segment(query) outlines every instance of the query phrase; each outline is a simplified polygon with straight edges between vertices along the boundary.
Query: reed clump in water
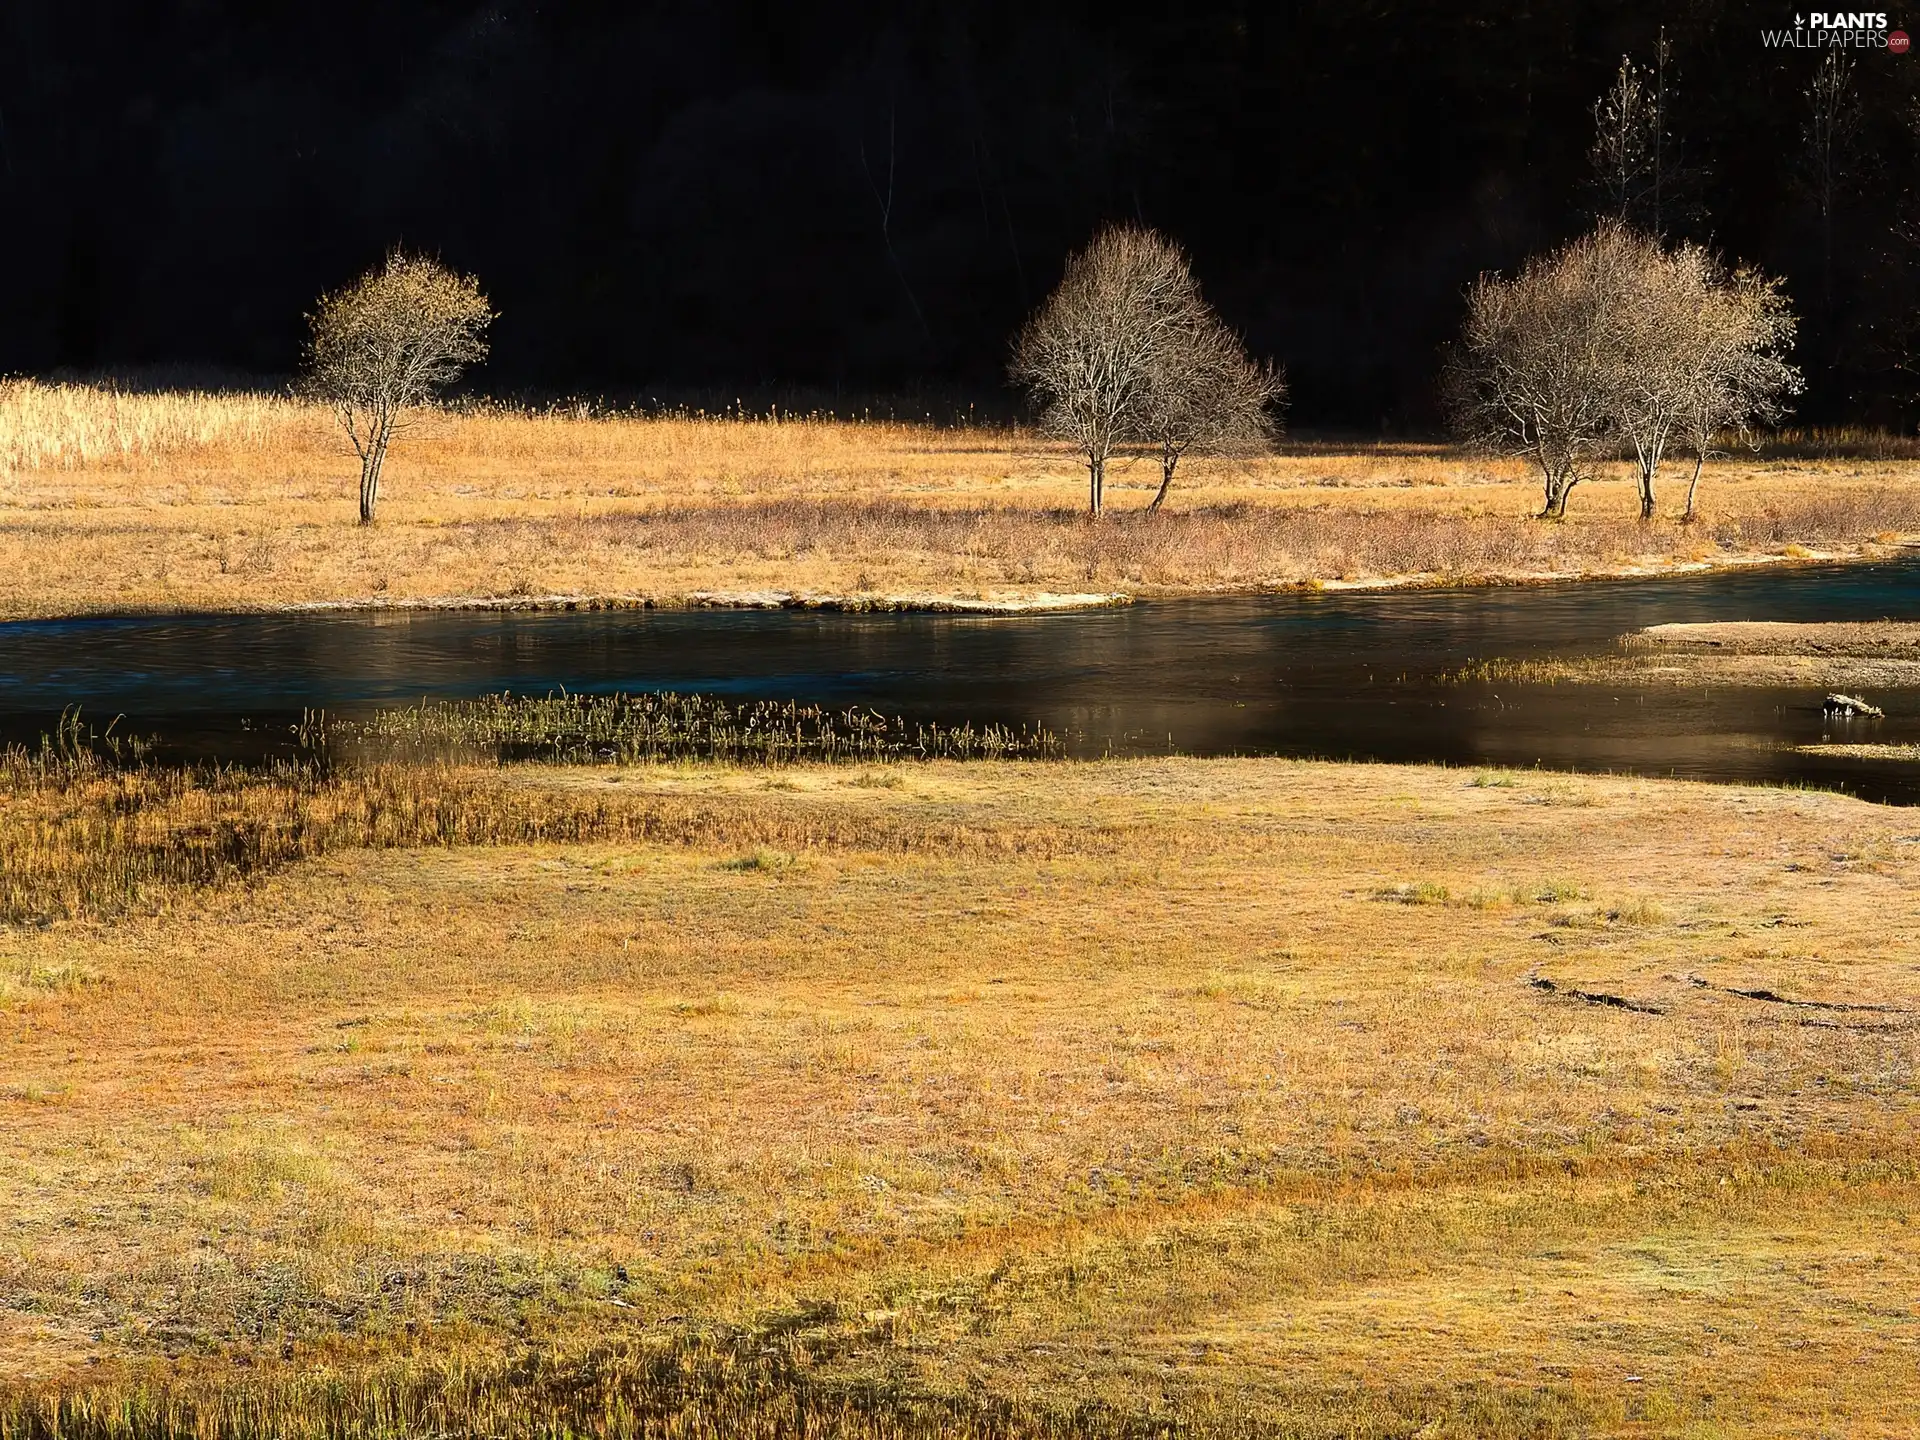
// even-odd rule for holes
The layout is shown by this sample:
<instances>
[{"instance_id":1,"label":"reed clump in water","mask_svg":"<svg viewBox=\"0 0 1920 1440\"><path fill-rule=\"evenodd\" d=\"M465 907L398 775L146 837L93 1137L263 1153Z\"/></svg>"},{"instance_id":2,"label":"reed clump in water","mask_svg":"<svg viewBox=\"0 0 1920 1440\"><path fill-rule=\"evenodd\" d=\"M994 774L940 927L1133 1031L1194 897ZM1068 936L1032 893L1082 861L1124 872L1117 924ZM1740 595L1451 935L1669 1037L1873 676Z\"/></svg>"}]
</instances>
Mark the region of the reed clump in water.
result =
<instances>
[{"instance_id":1,"label":"reed clump in water","mask_svg":"<svg viewBox=\"0 0 1920 1440\"><path fill-rule=\"evenodd\" d=\"M862 712L768 703L737 706L698 696L501 698L421 706L348 727L309 722L299 756L260 767L162 764L137 745L87 732L74 717L37 749L0 751L0 923L34 923L166 909L176 896L223 886L295 862L342 850L602 842L757 847L794 852L818 846L975 848L982 839L961 829L912 827L862 816L828 817L713 799L607 794L515 785L498 773L497 762L543 760L558 763L702 761L773 765L814 759L881 763L921 759L1036 758L1060 753L1057 741L1045 731L911 725ZM1052 842L1025 836L1018 847Z\"/></svg>"},{"instance_id":2,"label":"reed clump in water","mask_svg":"<svg viewBox=\"0 0 1920 1440\"><path fill-rule=\"evenodd\" d=\"M382 712L369 720L327 726L329 738L357 753L389 759L454 756L462 758L578 764L695 760L733 764L1054 758L1062 752L1058 739L1043 728L918 723L857 707L840 710L794 702L732 701L710 695L667 693L576 695L562 693L543 696L493 695L474 700L428 702Z\"/></svg>"}]
</instances>

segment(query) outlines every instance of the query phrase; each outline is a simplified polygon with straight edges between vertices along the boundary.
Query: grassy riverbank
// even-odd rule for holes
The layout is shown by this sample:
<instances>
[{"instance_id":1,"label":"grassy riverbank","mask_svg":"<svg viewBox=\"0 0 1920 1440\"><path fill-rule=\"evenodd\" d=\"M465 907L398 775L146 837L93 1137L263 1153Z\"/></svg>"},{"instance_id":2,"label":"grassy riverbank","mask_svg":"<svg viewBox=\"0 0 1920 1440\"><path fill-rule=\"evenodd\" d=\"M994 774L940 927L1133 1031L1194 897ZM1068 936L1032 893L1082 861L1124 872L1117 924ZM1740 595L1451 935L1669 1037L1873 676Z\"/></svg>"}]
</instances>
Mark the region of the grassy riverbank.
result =
<instances>
[{"instance_id":1,"label":"grassy riverbank","mask_svg":"<svg viewBox=\"0 0 1920 1440\"><path fill-rule=\"evenodd\" d=\"M584 1433L773 1434L805 1417L813 1433L1136 1435L1177 1416L1204 1433L1343 1435L1899 1435L1920 1399L1915 1055L1918 846L1910 814L1826 794L1563 775L1255 761L384 769L307 784L227 778L312 846L211 871L158 875L131 897L72 872L70 918L0 928L0 1430L28 1433L68 1395L64 1434L159 1434L165 1413L318 1434L500 1431L558 1415ZM44 775L12 778L0 825L45 836L43 860L124 819L217 848L238 802Z\"/></svg>"},{"instance_id":2,"label":"grassy riverbank","mask_svg":"<svg viewBox=\"0 0 1920 1440\"><path fill-rule=\"evenodd\" d=\"M1662 624L1622 637L1618 654L1522 660L1498 659L1475 663L1455 678L1501 682L1674 686L1710 685L1797 686L1834 690L1920 687L1920 622L1882 621L1859 622L1719 622Z\"/></svg>"},{"instance_id":3,"label":"grassy riverbank","mask_svg":"<svg viewBox=\"0 0 1920 1440\"><path fill-rule=\"evenodd\" d=\"M126 396L16 384L0 390L0 617L323 605L610 600L678 604L701 592L765 592L878 600L905 595L1008 601L1041 594L1192 593L1302 585L1521 580L1881 551L1920 531L1920 494L1909 458L1749 458L1710 466L1698 525L1665 518L1643 526L1625 467L1577 490L1568 523L1535 523L1536 487L1521 465L1462 456L1441 445L1297 445L1259 461L1186 461L1165 514L1141 514L1159 478L1151 462L1123 462L1109 479L1113 511L1099 523L1083 516L1084 474L1071 453L1016 429L798 418L603 418L501 411L425 414L393 451L379 526L353 525L354 460L326 412L265 396Z\"/></svg>"}]
</instances>

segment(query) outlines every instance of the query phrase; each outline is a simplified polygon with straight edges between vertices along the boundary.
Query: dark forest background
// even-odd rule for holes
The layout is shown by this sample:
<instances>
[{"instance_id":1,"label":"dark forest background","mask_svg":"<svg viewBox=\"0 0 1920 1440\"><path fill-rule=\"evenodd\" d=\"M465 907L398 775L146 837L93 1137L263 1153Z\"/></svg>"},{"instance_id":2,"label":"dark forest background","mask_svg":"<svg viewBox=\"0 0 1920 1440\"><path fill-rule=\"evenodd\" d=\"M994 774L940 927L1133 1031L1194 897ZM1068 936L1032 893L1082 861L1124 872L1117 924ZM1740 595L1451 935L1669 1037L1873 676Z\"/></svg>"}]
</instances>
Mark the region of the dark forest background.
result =
<instances>
[{"instance_id":1,"label":"dark forest background","mask_svg":"<svg viewBox=\"0 0 1920 1440\"><path fill-rule=\"evenodd\" d=\"M990 409L1012 405L1000 376L1009 334L1101 220L1138 217L1188 243L1211 300L1292 378L1295 425L1394 430L1431 425L1436 350L1458 322L1464 284L1586 224L1591 107L1627 52L1646 63L1662 25L1672 41L1672 130L1690 172L1685 233L1785 276L1802 316L1807 418L1912 423L1894 333L1913 308L1912 258L1897 238L1915 177L1913 106L1920 54L1859 56L1857 116L1829 238L1804 179L1806 88L1819 56L1763 49L1760 30L1792 23L1786 4L1189 2L1135 10L1004 0L917 6L850 3L292 5L11 0L0 8L0 370L86 373L181 364L272 376L293 368L313 296L365 269L398 240L479 275L501 314L482 387L523 395L693 393L967 393Z\"/></svg>"}]
</instances>

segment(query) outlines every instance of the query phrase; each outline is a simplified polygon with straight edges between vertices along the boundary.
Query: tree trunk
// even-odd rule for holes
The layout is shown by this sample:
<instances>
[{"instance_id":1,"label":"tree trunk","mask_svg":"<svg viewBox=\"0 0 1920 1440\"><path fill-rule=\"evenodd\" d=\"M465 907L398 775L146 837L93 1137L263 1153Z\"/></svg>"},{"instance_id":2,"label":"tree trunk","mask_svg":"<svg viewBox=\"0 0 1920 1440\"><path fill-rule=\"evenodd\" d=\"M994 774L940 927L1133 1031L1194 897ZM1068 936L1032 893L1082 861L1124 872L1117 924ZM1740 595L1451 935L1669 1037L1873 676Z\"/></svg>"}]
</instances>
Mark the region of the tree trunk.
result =
<instances>
[{"instance_id":1,"label":"tree trunk","mask_svg":"<svg viewBox=\"0 0 1920 1440\"><path fill-rule=\"evenodd\" d=\"M1157 511L1167 496L1180 455L1171 445L1163 443L1162 463L1163 471L1162 483L1156 495L1147 508L1149 513Z\"/></svg>"},{"instance_id":2,"label":"tree trunk","mask_svg":"<svg viewBox=\"0 0 1920 1440\"><path fill-rule=\"evenodd\" d=\"M1640 518L1643 522L1652 520L1655 513L1654 475L1649 467L1643 465L1640 470L1639 479L1639 490L1641 511Z\"/></svg>"},{"instance_id":3,"label":"tree trunk","mask_svg":"<svg viewBox=\"0 0 1920 1440\"><path fill-rule=\"evenodd\" d=\"M1704 462L1704 453L1697 453L1693 473L1688 490L1683 521L1690 523L1696 518L1695 498Z\"/></svg>"},{"instance_id":4,"label":"tree trunk","mask_svg":"<svg viewBox=\"0 0 1920 1440\"><path fill-rule=\"evenodd\" d=\"M1546 485L1545 504L1539 518L1557 520L1565 519L1567 498L1577 479L1571 475L1549 476Z\"/></svg>"},{"instance_id":5,"label":"tree trunk","mask_svg":"<svg viewBox=\"0 0 1920 1440\"><path fill-rule=\"evenodd\" d=\"M359 523L364 526L374 523L378 500L380 479L386 447L386 437L380 437L370 446L363 463L359 500Z\"/></svg>"},{"instance_id":6,"label":"tree trunk","mask_svg":"<svg viewBox=\"0 0 1920 1440\"><path fill-rule=\"evenodd\" d=\"M1090 502L1089 513L1097 517L1102 511L1103 501L1105 456L1090 455L1088 461L1090 488L1089 494Z\"/></svg>"}]
</instances>

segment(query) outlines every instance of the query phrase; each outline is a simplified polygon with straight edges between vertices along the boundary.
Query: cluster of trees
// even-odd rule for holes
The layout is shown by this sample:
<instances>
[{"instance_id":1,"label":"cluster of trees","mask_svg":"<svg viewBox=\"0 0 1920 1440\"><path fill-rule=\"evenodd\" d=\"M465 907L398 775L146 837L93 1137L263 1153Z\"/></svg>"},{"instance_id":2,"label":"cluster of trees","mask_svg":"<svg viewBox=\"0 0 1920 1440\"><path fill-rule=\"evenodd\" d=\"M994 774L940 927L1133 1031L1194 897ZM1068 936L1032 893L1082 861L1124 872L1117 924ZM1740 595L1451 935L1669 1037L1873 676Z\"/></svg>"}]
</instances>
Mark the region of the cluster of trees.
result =
<instances>
[{"instance_id":1,"label":"cluster of trees","mask_svg":"<svg viewBox=\"0 0 1920 1440\"><path fill-rule=\"evenodd\" d=\"M1251 360L1242 342L1203 298L1183 249L1143 226L1122 225L1100 232L1086 249L1070 258L1061 284L1019 332L1009 373L1035 399L1043 433L1072 441L1085 457L1089 478L1089 510L1096 515L1103 510L1106 465L1122 447L1138 447L1158 454L1162 482L1148 510L1158 509L1168 493L1180 458L1189 453L1250 453L1264 448L1279 431L1278 411L1285 398L1285 378L1272 365Z\"/></svg>"},{"instance_id":2,"label":"cluster of trees","mask_svg":"<svg viewBox=\"0 0 1920 1440\"><path fill-rule=\"evenodd\" d=\"M1442 395L1456 432L1472 446L1533 461L1544 485L1543 517L1563 517L1571 490L1602 460L1628 454L1635 462L1642 518L1654 516L1660 467L1674 449L1693 459L1684 515L1693 518L1702 468L1722 439L1776 421L1804 383L1788 356L1797 325L1779 282L1751 269L1731 269L1701 245L1667 238L1703 221L1702 176L1675 134L1673 45L1662 28L1646 68L1623 56L1613 83L1591 108L1590 191L1597 228L1507 275L1485 273L1468 289L1466 323L1446 362ZM1203 296L1182 246L1141 225L1100 230L1016 337L1009 372L1035 403L1043 433L1072 441L1086 459L1090 512L1102 512L1108 466L1118 452L1157 458L1161 482L1148 510L1162 506L1185 454L1258 453L1277 436L1288 387L1276 366L1256 360ZM304 389L334 408L361 461L360 521L375 520L385 456L407 413L485 356L492 309L476 282L433 261L396 252L360 281L321 298L311 320ZM1808 113L1801 178L1821 217L1825 284L1832 288L1832 224L1858 121L1859 97L1851 58L1826 55L1805 90ZM1883 323L1890 348L1920 373L1920 323L1903 316ZM873 186L884 238L891 235L892 150L886 190Z\"/></svg>"},{"instance_id":3,"label":"cluster of trees","mask_svg":"<svg viewBox=\"0 0 1920 1440\"><path fill-rule=\"evenodd\" d=\"M1684 515L1693 517L1701 470L1721 437L1775 421L1803 381L1787 357L1796 321L1777 281L1750 270L1731 270L1699 245L1667 245L1614 219L1591 233L1527 263L1513 277L1485 274L1468 291L1466 323L1445 367L1445 394L1459 436L1477 448L1532 460L1544 481L1543 517L1564 517L1569 494L1600 460L1625 452L1635 460L1642 518L1653 517L1660 466L1675 446L1694 460ZM1063 280L1017 336L1009 373L1034 397L1044 433L1073 441L1086 460L1091 514L1102 512L1107 465L1125 448L1157 456L1162 479L1149 511L1162 505L1185 454L1257 453L1277 436L1286 383L1273 364L1256 361L1202 295L1182 247L1142 226L1106 229L1068 262ZM322 297L311 315L304 392L333 408L360 459L359 521L374 522L385 456L407 413L485 357L493 313L476 280L397 250L361 280Z\"/></svg>"},{"instance_id":4,"label":"cluster of trees","mask_svg":"<svg viewBox=\"0 0 1920 1440\"><path fill-rule=\"evenodd\" d=\"M1446 364L1444 394L1459 437L1478 449L1530 459L1542 472L1545 518L1563 518L1570 492L1600 461L1626 452L1635 462L1642 519L1654 517L1660 466L1675 447L1693 458L1684 516L1693 518L1702 468L1723 437L1775 421L1802 386L1801 372L1787 360L1797 322L1778 282L1750 269L1732 269L1698 244L1665 245L1653 235L1609 218L1589 234L1526 263L1514 276L1482 275L1468 291L1466 325ZM1278 369L1255 361L1202 297L1181 247L1145 228L1122 225L1103 232L1069 261L1063 281L1018 335L1009 373L1033 395L1045 433L1072 441L1086 458L1091 513L1101 513L1106 465L1127 446L1158 452L1163 478L1150 510L1163 502L1182 454L1254 452L1273 440L1286 387Z\"/></svg>"},{"instance_id":5,"label":"cluster of trees","mask_svg":"<svg viewBox=\"0 0 1920 1440\"><path fill-rule=\"evenodd\" d=\"M1751 269L1731 269L1701 245L1667 238L1704 219L1698 200L1703 172L1688 160L1673 131L1673 46L1663 27L1645 68L1623 55L1614 83L1592 105L1593 139L1588 152L1595 229L1569 244L1528 261L1512 277L1484 274L1469 289L1463 334L1450 350L1441 395L1460 438L1487 451L1527 457L1539 468L1544 487L1543 518L1563 517L1569 494L1598 459L1626 452L1636 463L1641 517L1654 517L1659 467L1675 445L1694 461L1683 518L1694 518L1700 474L1720 438L1779 420L1787 400L1805 389L1801 371L1786 360L1798 325L1779 282ZM1800 177L1821 216L1829 290L1837 177L1855 116L1852 61L1835 51L1823 59L1806 91L1809 112Z\"/></svg>"},{"instance_id":6,"label":"cluster of trees","mask_svg":"<svg viewBox=\"0 0 1920 1440\"><path fill-rule=\"evenodd\" d=\"M1253 453L1275 437L1286 384L1276 368L1250 360L1240 340L1203 298L1182 248L1145 228L1122 226L1104 231L1068 263L1065 279L1018 336L1011 373L1039 400L1043 432L1073 440L1087 457L1091 512L1102 511L1106 465L1119 448L1150 448L1161 464L1161 482L1149 510L1163 504L1181 458L1190 453ZM311 316L301 392L333 409L361 461L359 523L374 523L385 456L408 411L431 399L487 354L486 332L495 315L475 279L396 250L376 270L320 300Z\"/></svg>"},{"instance_id":7,"label":"cluster of trees","mask_svg":"<svg viewBox=\"0 0 1920 1440\"><path fill-rule=\"evenodd\" d=\"M1468 289L1466 322L1444 368L1443 398L1456 433L1478 449L1530 459L1542 474L1544 518L1564 517L1570 493L1601 459L1627 453L1635 460L1642 519L1654 516L1660 466L1675 446L1694 460L1684 515L1693 518L1700 476L1720 437L1777 420L1804 380L1787 358L1797 325L1779 282L1751 269L1731 269L1701 245L1664 237L1696 219L1699 172L1686 163L1671 131L1670 45L1664 28L1646 70L1624 56L1613 84L1592 106L1591 187L1598 227L1510 275L1484 274ZM1105 228L1068 261L1062 281L1018 333L1008 371L1035 403L1043 433L1072 441L1086 459L1090 513L1102 513L1108 463L1124 449L1156 455L1162 476L1148 511L1160 508L1186 453L1257 453L1274 439L1288 388L1278 368L1256 360L1202 295L1186 252L1144 225ZM361 461L360 522L374 521L385 454L406 413L484 357L492 310L474 279L396 250L378 270L321 299L313 315L304 381L308 393L334 407ZM1808 178L1824 218L1831 220L1836 170L1851 132L1853 71L1846 56L1826 56L1809 87Z\"/></svg>"},{"instance_id":8,"label":"cluster of trees","mask_svg":"<svg viewBox=\"0 0 1920 1440\"><path fill-rule=\"evenodd\" d=\"M1695 244L1666 247L1652 236L1608 220L1589 234L1528 262L1514 276L1484 275L1470 288L1464 331L1447 359L1445 391L1455 428L1464 440L1490 452L1526 457L1538 467L1544 484L1543 518L1563 517L1569 494L1598 460L1626 451L1635 460L1642 519L1654 516L1659 469L1671 446L1682 446L1694 460L1684 516L1693 518L1701 468L1722 435L1779 419L1785 400L1802 389L1801 374L1786 358L1796 321L1778 283L1752 270L1733 270Z\"/></svg>"}]
</instances>

